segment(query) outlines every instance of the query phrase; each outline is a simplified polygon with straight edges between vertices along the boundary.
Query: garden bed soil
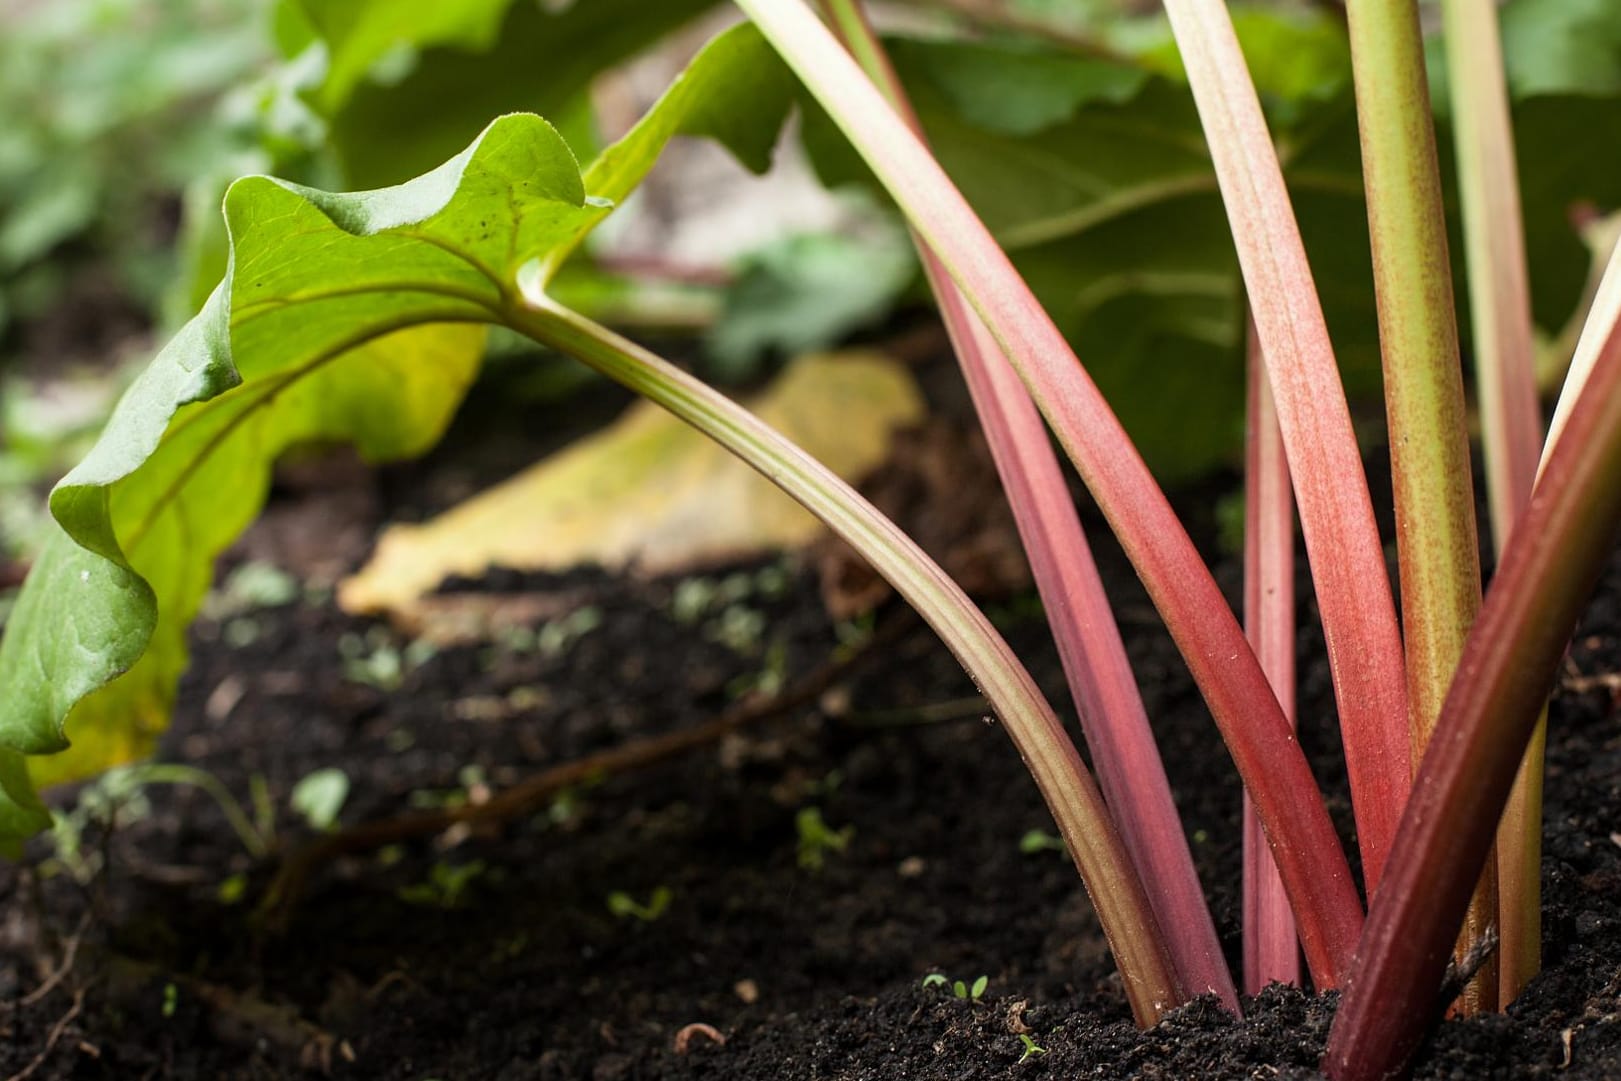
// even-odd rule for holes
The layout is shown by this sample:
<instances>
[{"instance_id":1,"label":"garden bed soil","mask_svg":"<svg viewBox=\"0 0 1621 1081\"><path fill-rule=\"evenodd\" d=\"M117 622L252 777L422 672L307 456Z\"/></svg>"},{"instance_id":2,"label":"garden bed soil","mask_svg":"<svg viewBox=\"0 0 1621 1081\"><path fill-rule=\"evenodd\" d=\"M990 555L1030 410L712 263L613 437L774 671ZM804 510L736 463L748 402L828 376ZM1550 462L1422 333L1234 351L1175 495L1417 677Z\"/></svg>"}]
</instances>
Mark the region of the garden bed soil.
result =
<instances>
[{"instance_id":1,"label":"garden bed soil","mask_svg":"<svg viewBox=\"0 0 1621 1081\"><path fill-rule=\"evenodd\" d=\"M830 620L809 561L718 568L704 586L583 571L553 576L500 573L458 585L463 605L494 593L522 597L537 612L590 614L548 634L511 632L403 660L397 687L388 669L404 640L379 624L342 615L322 596L202 624L163 757L204 768L243 800L260 777L277 809L278 849L299 851L314 835L287 806L293 784L316 769L340 768L352 786L340 822L349 827L485 798L555 764L707 723L785 688L806 700L785 710L758 709L722 739L631 769L588 776L515 819L339 856L314 868L298 897L266 921L256 910L275 865L249 857L214 800L194 786L158 786L80 842L95 875L46 874L57 851L44 839L0 879L0 1077L105 1078L588 1079L592 1081L1314 1077L1334 1004L1278 987L1249 1002L1242 1022L1199 1000L1146 1033L1135 1030L1091 908L1069 861L1056 850L1022 851L1023 835L1052 825L1010 742L935 638L892 600L863 624ZM1546 969L1507 1014L1441 1024L1418 1066L1419 1078L1621 1077L1621 730L1616 726L1621 636L1621 558L1585 617L1552 708L1544 879ZM1239 786L1196 692L1119 552L1098 546L1224 945L1237 958ZM1319 635L1302 630L1301 736L1343 829L1350 827ZM986 603L1056 703L1068 698L1036 604L1019 590ZM957 998L949 982L988 978L981 998ZM1301 625L1316 623L1307 588ZM851 661L864 635L879 643Z\"/></svg>"}]
</instances>

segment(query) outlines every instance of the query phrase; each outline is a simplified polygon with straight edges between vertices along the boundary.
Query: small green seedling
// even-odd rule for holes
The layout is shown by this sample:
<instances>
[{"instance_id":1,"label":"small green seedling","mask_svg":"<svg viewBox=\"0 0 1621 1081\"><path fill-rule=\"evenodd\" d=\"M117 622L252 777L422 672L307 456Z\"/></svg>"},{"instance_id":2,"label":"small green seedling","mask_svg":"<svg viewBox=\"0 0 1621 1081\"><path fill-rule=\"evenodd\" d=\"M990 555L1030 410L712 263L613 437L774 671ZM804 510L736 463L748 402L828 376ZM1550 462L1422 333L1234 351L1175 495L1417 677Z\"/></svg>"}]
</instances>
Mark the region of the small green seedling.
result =
<instances>
[{"instance_id":1,"label":"small green seedling","mask_svg":"<svg viewBox=\"0 0 1621 1081\"><path fill-rule=\"evenodd\" d=\"M575 642L600 626L603 620L603 614L600 608L593 606L584 606L563 617L548 622L541 627L536 636L536 648L546 657L555 657L564 653Z\"/></svg>"},{"instance_id":2,"label":"small green seedling","mask_svg":"<svg viewBox=\"0 0 1621 1081\"><path fill-rule=\"evenodd\" d=\"M674 893L669 887L661 885L655 888L645 904L638 902L626 892L616 891L609 894L606 901L608 910L616 917L622 919L632 918L644 923L652 923L660 918L668 909L673 901Z\"/></svg>"},{"instance_id":3,"label":"small green seedling","mask_svg":"<svg viewBox=\"0 0 1621 1081\"><path fill-rule=\"evenodd\" d=\"M248 876L240 872L231 875L221 881L216 890L216 898L220 904L228 906L240 903L246 895L249 883Z\"/></svg>"},{"instance_id":4,"label":"small green seedling","mask_svg":"<svg viewBox=\"0 0 1621 1081\"><path fill-rule=\"evenodd\" d=\"M346 774L339 768L324 768L306 775L294 787L289 798L290 806L315 830L324 832L334 829L339 815L349 793L350 781Z\"/></svg>"},{"instance_id":5,"label":"small green seedling","mask_svg":"<svg viewBox=\"0 0 1621 1081\"><path fill-rule=\"evenodd\" d=\"M827 825L818 807L811 806L800 809L796 817L796 829L798 837L798 860L800 867L812 871L819 871L824 867L827 853L831 852L844 853L855 833L853 825L834 830Z\"/></svg>"},{"instance_id":6,"label":"small green seedling","mask_svg":"<svg viewBox=\"0 0 1621 1081\"><path fill-rule=\"evenodd\" d=\"M462 865L452 865L442 862L437 863L432 867L428 881L400 888L396 895L406 903L436 907L447 910L459 907L470 885L486 872L487 866L483 860L474 860Z\"/></svg>"},{"instance_id":7,"label":"small green seedling","mask_svg":"<svg viewBox=\"0 0 1621 1081\"><path fill-rule=\"evenodd\" d=\"M250 561L238 567L228 575L222 584L205 597L202 610L204 615L217 621L222 621L260 609L284 606L298 600L301 594L301 585L297 579L271 564L259 561Z\"/></svg>"},{"instance_id":8,"label":"small green seedling","mask_svg":"<svg viewBox=\"0 0 1621 1081\"><path fill-rule=\"evenodd\" d=\"M201 768L177 763L147 763L114 768L80 791L77 803L69 810L53 812L50 832L55 855L40 865L43 875L65 872L83 885L91 881L101 870L104 856L86 843L86 832L92 828L109 829L115 821L130 823L146 817L152 810L144 790L150 785L177 785L197 788L214 799L249 856L257 860L269 855L273 824L253 821L240 803L217 777Z\"/></svg>"},{"instance_id":9,"label":"small green seedling","mask_svg":"<svg viewBox=\"0 0 1621 1081\"><path fill-rule=\"evenodd\" d=\"M476 763L469 763L461 768L456 775L459 787L451 789L422 789L411 791L407 800L414 809L457 809L483 800L489 793L489 781L482 767Z\"/></svg>"},{"instance_id":10,"label":"small green seedling","mask_svg":"<svg viewBox=\"0 0 1621 1081\"><path fill-rule=\"evenodd\" d=\"M982 975L975 980L971 986L960 980L953 982L953 994L959 999L977 1002L981 999L988 985L988 976Z\"/></svg>"},{"instance_id":11,"label":"small green seedling","mask_svg":"<svg viewBox=\"0 0 1621 1081\"><path fill-rule=\"evenodd\" d=\"M739 654L752 655L758 651L766 628L766 617L763 612L740 603L727 606L717 618L708 624L705 631L706 637L723 645Z\"/></svg>"},{"instance_id":12,"label":"small green seedling","mask_svg":"<svg viewBox=\"0 0 1621 1081\"><path fill-rule=\"evenodd\" d=\"M422 640L411 642L401 649L385 628L379 626L370 628L364 636L352 632L344 634L339 640L338 647L343 660L344 677L351 682L367 685L384 692L394 692L402 686L406 674L433 657L437 649L430 643Z\"/></svg>"},{"instance_id":13,"label":"small green seedling","mask_svg":"<svg viewBox=\"0 0 1621 1081\"><path fill-rule=\"evenodd\" d=\"M961 1000L977 1002L982 998L988 986L988 976L982 974L970 985L961 980L951 981L942 973L931 973L922 980L921 987L925 989L950 985L954 997Z\"/></svg>"},{"instance_id":14,"label":"small green seedling","mask_svg":"<svg viewBox=\"0 0 1621 1081\"><path fill-rule=\"evenodd\" d=\"M1023 1052L1017 1063L1022 1064L1032 1058L1048 1053L1046 1048L1039 1046L1029 1034L1019 1034L1019 1038L1023 1046Z\"/></svg>"},{"instance_id":15,"label":"small green seedling","mask_svg":"<svg viewBox=\"0 0 1621 1081\"><path fill-rule=\"evenodd\" d=\"M726 688L727 695L734 701L752 693L769 699L780 694L786 683L788 671L786 644L778 638L768 645L759 671L747 673L729 682Z\"/></svg>"},{"instance_id":16,"label":"small green seedling","mask_svg":"<svg viewBox=\"0 0 1621 1081\"><path fill-rule=\"evenodd\" d=\"M1067 852L1067 847L1060 837L1047 833L1041 830L1030 830L1021 837L1019 844L1020 851L1028 856L1049 851L1063 853Z\"/></svg>"}]
</instances>

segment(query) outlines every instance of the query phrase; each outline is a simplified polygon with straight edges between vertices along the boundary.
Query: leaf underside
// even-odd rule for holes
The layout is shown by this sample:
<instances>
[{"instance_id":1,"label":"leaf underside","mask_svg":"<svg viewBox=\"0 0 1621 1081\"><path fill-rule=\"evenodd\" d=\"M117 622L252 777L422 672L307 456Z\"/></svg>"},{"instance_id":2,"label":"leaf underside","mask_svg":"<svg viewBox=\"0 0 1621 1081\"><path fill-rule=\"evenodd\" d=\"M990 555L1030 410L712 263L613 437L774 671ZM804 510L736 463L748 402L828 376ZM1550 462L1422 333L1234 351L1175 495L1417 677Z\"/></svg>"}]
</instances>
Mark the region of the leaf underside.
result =
<instances>
[{"instance_id":1,"label":"leaf underside","mask_svg":"<svg viewBox=\"0 0 1621 1081\"><path fill-rule=\"evenodd\" d=\"M10 849L49 821L32 786L84 775L148 752L167 720L186 657L185 634L211 582L213 562L262 508L275 458L294 445L344 440L373 462L421 454L438 439L479 367L488 325L503 323L515 304L517 272L528 263L554 268L646 173L669 138L687 133L716 137L748 165L764 168L789 103L788 78L754 31L744 27L718 37L632 133L584 175L557 129L537 116L517 113L493 121L466 150L431 172L394 188L337 195L254 176L231 185L223 209L232 247L226 277L205 305L129 389L91 453L53 490L50 507L58 528L48 540L0 639L0 844ZM717 109L716 95L745 77L754 91L744 108Z\"/></svg>"}]
</instances>

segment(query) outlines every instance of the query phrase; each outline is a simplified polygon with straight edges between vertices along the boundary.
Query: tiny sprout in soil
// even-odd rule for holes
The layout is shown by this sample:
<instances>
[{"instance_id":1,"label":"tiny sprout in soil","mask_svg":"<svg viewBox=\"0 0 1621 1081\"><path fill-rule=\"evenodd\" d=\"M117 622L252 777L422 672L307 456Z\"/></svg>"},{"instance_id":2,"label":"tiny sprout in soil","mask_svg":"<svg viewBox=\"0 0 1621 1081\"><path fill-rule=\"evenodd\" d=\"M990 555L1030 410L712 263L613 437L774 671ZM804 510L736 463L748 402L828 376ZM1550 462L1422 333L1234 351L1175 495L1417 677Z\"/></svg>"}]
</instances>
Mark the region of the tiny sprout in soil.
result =
<instances>
[{"instance_id":1,"label":"tiny sprout in soil","mask_svg":"<svg viewBox=\"0 0 1621 1081\"><path fill-rule=\"evenodd\" d=\"M950 981L942 973L931 973L922 980L920 986L925 989L949 986L954 997L960 1000L977 1002L981 999L988 987L988 976L982 975L969 984L962 980Z\"/></svg>"},{"instance_id":2,"label":"tiny sprout in soil","mask_svg":"<svg viewBox=\"0 0 1621 1081\"><path fill-rule=\"evenodd\" d=\"M674 892L667 886L658 886L651 893L645 902L639 902L626 892L616 891L609 894L606 901L607 908L615 916L621 919L632 919L645 923L655 922L668 910L674 899Z\"/></svg>"},{"instance_id":3,"label":"tiny sprout in soil","mask_svg":"<svg viewBox=\"0 0 1621 1081\"><path fill-rule=\"evenodd\" d=\"M796 815L795 822L797 837L797 855L799 866L812 872L822 870L829 855L845 852L856 833L854 826L847 825L835 831L827 825L819 807L812 806L801 809Z\"/></svg>"}]
</instances>

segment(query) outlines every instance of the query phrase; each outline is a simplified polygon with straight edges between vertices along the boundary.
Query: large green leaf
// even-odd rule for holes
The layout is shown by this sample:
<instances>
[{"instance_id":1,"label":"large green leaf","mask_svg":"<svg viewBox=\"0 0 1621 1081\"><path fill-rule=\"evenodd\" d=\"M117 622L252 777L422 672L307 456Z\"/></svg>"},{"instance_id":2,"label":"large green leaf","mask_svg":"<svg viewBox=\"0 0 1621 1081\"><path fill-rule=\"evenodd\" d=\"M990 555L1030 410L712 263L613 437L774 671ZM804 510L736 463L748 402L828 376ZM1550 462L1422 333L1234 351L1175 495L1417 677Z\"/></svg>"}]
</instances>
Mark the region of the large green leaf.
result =
<instances>
[{"instance_id":1,"label":"large green leaf","mask_svg":"<svg viewBox=\"0 0 1621 1081\"><path fill-rule=\"evenodd\" d=\"M1243 304L1237 263L1196 112L1169 36L1150 29L1135 35L1133 61L1108 62L1045 51L1036 45L896 39L890 51L939 159L1005 247L1099 384L1152 467L1165 480L1185 478L1234 459L1242 443ZM1535 315L1551 331L1566 321L1586 279L1590 256L1569 221L1571 207L1586 201L1603 208L1621 205L1621 4L1600 0L1514 0L1505 7L1505 48L1511 70ZM1371 395L1380 385L1377 326L1345 28L1325 13L1285 14L1250 7L1234 19L1265 102L1344 377L1352 394ZM867 173L818 109L808 107L804 136L825 182L868 182ZM1454 231L1453 255L1464 250Z\"/></svg>"},{"instance_id":2,"label":"large green leaf","mask_svg":"<svg viewBox=\"0 0 1621 1081\"><path fill-rule=\"evenodd\" d=\"M1621 96L1621 6L1610 0L1509 0L1502 13L1506 73L1515 98L1549 95Z\"/></svg>"},{"instance_id":3,"label":"large green leaf","mask_svg":"<svg viewBox=\"0 0 1621 1081\"><path fill-rule=\"evenodd\" d=\"M301 0L310 23L321 37L328 54L327 76L313 95L313 103L331 122L330 139L351 184L368 185L392 183L426 170L464 145L494 117L513 110L533 111L552 118L580 151L588 118L584 94L594 76L663 37L719 0L578 0L554 14L539 0L474 0L458 4L434 0Z\"/></svg>"},{"instance_id":4,"label":"large green leaf","mask_svg":"<svg viewBox=\"0 0 1621 1081\"><path fill-rule=\"evenodd\" d=\"M462 0L456 4L436 0L303 0L302 9L311 30L327 44L328 73L316 96L316 104L325 111L335 111L385 58L402 50L418 50L439 46L483 53L497 44L502 23L513 0Z\"/></svg>"},{"instance_id":5,"label":"large green leaf","mask_svg":"<svg viewBox=\"0 0 1621 1081\"><path fill-rule=\"evenodd\" d=\"M121 400L98 444L52 493L51 511L60 528L45 545L0 639L0 845L11 846L45 821L21 760L28 754L39 781L78 776L145 752L165 725L185 658L185 632L209 585L214 559L259 512L275 457L294 444L345 439L374 461L421 453L436 440L477 369L487 325L503 323L513 309L519 267L554 267L610 209L608 201L635 186L670 137L683 131L715 136L752 164L763 165L787 109L787 82L757 34L746 26L718 38L613 154L583 176L568 146L553 126L533 115L503 116L447 164L396 188L335 195L263 177L241 179L228 190L223 211L232 248L224 282ZM723 117L714 106L736 72L749 71L761 92Z\"/></svg>"},{"instance_id":6,"label":"large green leaf","mask_svg":"<svg viewBox=\"0 0 1621 1081\"><path fill-rule=\"evenodd\" d=\"M1163 479L1187 478L1226 460L1242 445L1243 304L1237 262L1198 117L1186 87L1156 51L1141 65L1063 57L1068 76L1035 92L1028 81L1056 59L1027 45L963 44L902 39L891 42L891 54L941 163L998 237L1103 390L1147 460ZM1370 279L1353 116L1346 96L1322 97L1335 84L1345 57L1323 44L1323 26L1259 23L1272 44L1292 26L1311 46L1319 68L1277 68L1268 85L1294 91L1294 122L1280 127L1295 197L1311 205L1315 223L1303 223L1313 255L1336 274L1325 295L1331 327L1341 338L1342 360L1356 382L1366 385L1378 368L1371 338L1372 287L1337 293L1341 273L1362 284ZM866 177L816 110L807 110L806 136L825 181L837 183Z\"/></svg>"},{"instance_id":7,"label":"large green leaf","mask_svg":"<svg viewBox=\"0 0 1621 1081\"><path fill-rule=\"evenodd\" d=\"M1607 212L1621 205L1621 5L1607 0L1508 0L1501 9L1505 69L1510 91L1534 318L1550 338L1572 317L1593 257L1575 226L1575 211L1584 207ZM1444 44L1438 38L1427 43L1431 90L1439 122L1444 128L1450 121ZM1452 240L1456 285L1461 294L1468 280L1461 270L1462 241L1455 229ZM1449 204L1455 208L1450 161L1442 160ZM1443 131L1440 143L1444 160L1451 150L1451 136ZM1459 326L1467 335L1467 319Z\"/></svg>"}]
</instances>

